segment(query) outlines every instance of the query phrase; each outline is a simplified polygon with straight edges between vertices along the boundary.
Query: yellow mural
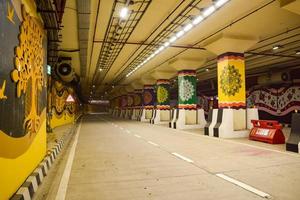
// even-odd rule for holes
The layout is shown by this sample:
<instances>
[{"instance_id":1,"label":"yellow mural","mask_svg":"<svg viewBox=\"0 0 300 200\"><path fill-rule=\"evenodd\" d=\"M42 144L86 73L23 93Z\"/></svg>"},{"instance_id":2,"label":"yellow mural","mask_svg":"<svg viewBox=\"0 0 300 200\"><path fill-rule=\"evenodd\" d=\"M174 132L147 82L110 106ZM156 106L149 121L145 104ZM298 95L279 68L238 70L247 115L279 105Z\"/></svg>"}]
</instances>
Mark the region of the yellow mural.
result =
<instances>
[{"instance_id":1,"label":"yellow mural","mask_svg":"<svg viewBox=\"0 0 300 200\"><path fill-rule=\"evenodd\" d=\"M24 121L24 128L30 132L31 135L37 132L40 126L41 121L37 111L38 92L42 90L42 86L44 85L43 64L43 58L44 54L43 47L43 28L41 24L36 19L32 17L25 11L24 6L22 8L23 21L20 28L19 41L20 41L19 45L15 50L15 70L12 71L11 76L13 81L17 83L17 95L19 98L23 92L25 94L29 84L30 88L31 87L30 91L31 101L30 110L26 117Z\"/></svg>"},{"instance_id":2,"label":"yellow mural","mask_svg":"<svg viewBox=\"0 0 300 200\"><path fill-rule=\"evenodd\" d=\"M44 157L46 153L46 109L44 105L46 101L45 94L43 69L44 67L44 50L43 45L44 31L41 22L32 16L37 16L35 10L30 7L32 1L21 0L26 3L28 11L31 15L25 12L24 6L21 7L21 1L16 1L12 4L7 1L0 2L7 6L7 14L4 18L19 26L19 33L15 33L15 38L19 38L19 43L15 50L15 55L7 59L14 59L14 66L7 66L7 72L13 71L10 74L13 81L16 85L16 96L9 96L8 101L14 101L14 98L20 98L20 101L12 106L3 108L5 112L11 112L11 108L19 109L18 111L24 110L24 113L13 112L15 117L20 119L20 128L11 131L16 135L11 135L11 132L7 133L8 132L0 129L0 199L9 199L18 189L23 183L29 175L38 165ZM7 82L3 81L0 90L0 99L6 99L5 90L14 90L14 87L6 87ZM14 17L16 13L22 13L22 18L18 15ZM2 33L7 34L6 30L2 30ZM8 47L12 50L14 46ZM11 123L16 124L16 122Z\"/></svg>"},{"instance_id":3,"label":"yellow mural","mask_svg":"<svg viewBox=\"0 0 300 200\"><path fill-rule=\"evenodd\" d=\"M51 128L74 122L77 107L77 103L67 103L66 100L70 94L74 97L74 89L65 85L61 82L59 81L55 81L52 88L51 93L52 99L51 97L52 109Z\"/></svg>"},{"instance_id":4,"label":"yellow mural","mask_svg":"<svg viewBox=\"0 0 300 200\"><path fill-rule=\"evenodd\" d=\"M6 81L5 79L2 86L0 89L0 100L3 99L7 99L7 96L5 95Z\"/></svg>"},{"instance_id":5,"label":"yellow mural","mask_svg":"<svg viewBox=\"0 0 300 200\"><path fill-rule=\"evenodd\" d=\"M229 53L219 57L218 62L218 93L219 107L228 108L228 107L233 108L237 108L244 107L246 99L245 86L245 63L244 58L242 54Z\"/></svg>"},{"instance_id":6,"label":"yellow mural","mask_svg":"<svg viewBox=\"0 0 300 200\"><path fill-rule=\"evenodd\" d=\"M15 13L13 6L11 6L11 5L8 1L7 4L7 18L11 23L15 24L13 17L14 19L14 11Z\"/></svg>"}]
</instances>

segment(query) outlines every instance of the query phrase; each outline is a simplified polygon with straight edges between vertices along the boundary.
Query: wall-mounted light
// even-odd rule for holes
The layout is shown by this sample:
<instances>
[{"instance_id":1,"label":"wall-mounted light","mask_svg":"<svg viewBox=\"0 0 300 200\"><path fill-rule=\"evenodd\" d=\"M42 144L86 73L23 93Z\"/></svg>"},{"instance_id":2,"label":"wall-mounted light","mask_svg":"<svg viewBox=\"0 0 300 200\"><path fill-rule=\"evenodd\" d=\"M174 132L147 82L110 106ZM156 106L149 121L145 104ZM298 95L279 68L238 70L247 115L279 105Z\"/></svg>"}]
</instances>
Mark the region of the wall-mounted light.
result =
<instances>
[{"instance_id":1,"label":"wall-mounted light","mask_svg":"<svg viewBox=\"0 0 300 200\"><path fill-rule=\"evenodd\" d=\"M167 47L171 44L175 42L177 39L181 37L186 33L191 30L194 26L198 24L211 15L220 8L228 2L230 1L228 0L215 0L213 5L212 5L206 9L190 23L184 26L184 28L173 35L170 39L157 49L149 56L142 62L134 68L128 73L127 73L126 77L128 77L141 67L148 62L154 57L164 50ZM208 71L208 69L205 70Z\"/></svg>"}]
</instances>

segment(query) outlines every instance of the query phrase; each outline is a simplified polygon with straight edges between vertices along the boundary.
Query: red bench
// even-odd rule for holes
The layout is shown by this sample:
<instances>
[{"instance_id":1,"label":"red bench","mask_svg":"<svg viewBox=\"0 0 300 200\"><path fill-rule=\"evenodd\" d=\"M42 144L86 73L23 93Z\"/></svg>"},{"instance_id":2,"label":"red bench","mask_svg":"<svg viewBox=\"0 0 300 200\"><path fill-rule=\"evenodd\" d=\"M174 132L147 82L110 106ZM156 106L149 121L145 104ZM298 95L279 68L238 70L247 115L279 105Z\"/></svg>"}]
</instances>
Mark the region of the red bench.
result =
<instances>
[{"instance_id":1,"label":"red bench","mask_svg":"<svg viewBox=\"0 0 300 200\"><path fill-rule=\"evenodd\" d=\"M278 121L272 120L251 120L251 122L253 125L253 127L250 132L249 139L252 140L260 141L272 144L283 144L285 143L285 139L284 135L282 131L282 126Z\"/></svg>"}]
</instances>

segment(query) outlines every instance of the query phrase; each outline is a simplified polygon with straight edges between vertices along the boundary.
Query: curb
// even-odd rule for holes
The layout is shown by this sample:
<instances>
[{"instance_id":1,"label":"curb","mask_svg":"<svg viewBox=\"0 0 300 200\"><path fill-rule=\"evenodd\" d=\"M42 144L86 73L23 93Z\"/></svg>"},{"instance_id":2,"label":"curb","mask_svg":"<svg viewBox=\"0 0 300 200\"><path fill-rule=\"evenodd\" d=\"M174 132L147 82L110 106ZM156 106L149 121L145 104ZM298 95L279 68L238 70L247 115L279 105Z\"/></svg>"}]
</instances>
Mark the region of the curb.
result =
<instances>
[{"instance_id":1,"label":"curb","mask_svg":"<svg viewBox=\"0 0 300 200\"><path fill-rule=\"evenodd\" d=\"M38 188L41 184L43 180L47 175L50 168L61 151L64 145L64 138L65 140L64 136L53 148L48 150L47 154L34 171L28 177L18 190L10 199L11 200L31 200L33 197Z\"/></svg>"}]
</instances>

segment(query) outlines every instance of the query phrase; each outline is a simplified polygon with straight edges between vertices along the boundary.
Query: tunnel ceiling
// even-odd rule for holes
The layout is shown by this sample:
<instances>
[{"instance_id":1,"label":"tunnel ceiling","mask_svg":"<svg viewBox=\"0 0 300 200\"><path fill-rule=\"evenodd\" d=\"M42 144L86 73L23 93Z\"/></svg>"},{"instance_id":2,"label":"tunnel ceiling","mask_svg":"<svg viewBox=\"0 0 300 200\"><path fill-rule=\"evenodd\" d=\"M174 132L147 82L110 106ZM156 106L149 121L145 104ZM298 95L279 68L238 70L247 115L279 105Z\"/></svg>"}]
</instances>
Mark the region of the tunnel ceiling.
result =
<instances>
[{"instance_id":1,"label":"tunnel ceiling","mask_svg":"<svg viewBox=\"0 0 300 200\"><path fill-rule=\"evenodd\" d=\"M230 0L223 6L194 27L189 31L132 73L132 71L181 30L188 24L193 22L197 16L204 13L211 5L216 4L218 0L170 0L166 1L156 0L120 0L116 1L110 0L67 0L65 13L66 17L63 21L64 31L62 35L63 46L67 48L80 49L80 52L65 53L73 56L75 70L81 77L82 88L86 96L91 95L97 97L110 93L114 86L121 85L127 85L146 76L155 70L169 71L173 69L167 63L176 58L184 58L205 60L204 64L199 62L198 75L199 80L204 80L216 77L216 55L205 48L208 42L220 34L234 36L238 38L247 36L256 39L257 43L245 51L247 73L252 73L299 66L300 60L300 55L295 53L300 49L300 15L282 7L284 0L253 0L249 1L239 0ZM128 14L125 20L120 18L120 12L123 7L128 7ZM78 12L84 10L83 15L74 14L74 10ZM81 23L89 23L89 26L83 25ZM77 41L72 35L77 35ZM272 49L278 45L279 49ZM82 30L77 29L82 26ZM91 11L86 12L87 8Z\"/></svg>"}]
</instances>

